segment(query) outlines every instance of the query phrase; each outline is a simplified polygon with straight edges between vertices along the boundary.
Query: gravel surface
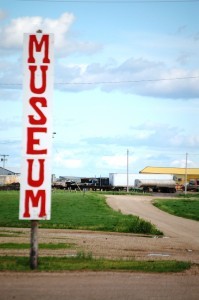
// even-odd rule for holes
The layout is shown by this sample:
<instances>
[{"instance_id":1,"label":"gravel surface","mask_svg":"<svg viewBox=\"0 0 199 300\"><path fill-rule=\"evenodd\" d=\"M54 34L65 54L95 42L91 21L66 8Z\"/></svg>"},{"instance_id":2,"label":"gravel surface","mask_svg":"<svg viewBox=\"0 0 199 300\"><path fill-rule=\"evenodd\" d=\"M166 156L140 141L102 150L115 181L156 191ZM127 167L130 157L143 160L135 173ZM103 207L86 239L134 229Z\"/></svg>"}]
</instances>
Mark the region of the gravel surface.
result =
<instances>
[{"instance_id":1,"label":"gravel surface","mask_svg":"<svg viewBox=\"0 0 199 300\"><path fill-rule=\"evenodd\" d=\"M173 299L178 300L198 300L199 288L199 276L180 274L146 274L130 272L78 272L44 273L14 273L0 273L0 284L1 300L33 300L37 299L48 300L53 300L57 299L62 300L70 299L75 300L134 300L169 300Z\"/></svg>"},{"instance_id":2,"label":"gravel surface","mask_svg":"<svg viewBox=\"0 0 199 300\"><path fill-rule=\"evenodd\" d=\"M155 197L125 196L110 196L107 198L107 202L113 209L118 210L125 214L131 214L136 215L154 224L159 229L164 232L164 238L168 238L171 243L176 246L181 246L182 249L193 250L199 250L199 222L175 216L165 212L159 209L152 205L152 201Z\"/></svg>"}]
</instances>

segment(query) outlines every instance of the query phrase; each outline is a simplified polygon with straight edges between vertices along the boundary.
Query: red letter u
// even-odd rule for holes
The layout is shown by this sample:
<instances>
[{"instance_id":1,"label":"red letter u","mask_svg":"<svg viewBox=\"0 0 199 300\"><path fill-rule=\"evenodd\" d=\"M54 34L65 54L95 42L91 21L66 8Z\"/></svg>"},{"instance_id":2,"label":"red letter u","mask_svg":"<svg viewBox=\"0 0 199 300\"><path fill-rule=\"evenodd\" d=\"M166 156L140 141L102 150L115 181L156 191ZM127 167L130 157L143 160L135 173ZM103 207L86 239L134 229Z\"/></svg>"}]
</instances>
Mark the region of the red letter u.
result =
<instances>
[{"instance_id":1,"label":"red letter u","mask_svg":"<svg viewBox=\"0 0 199 300\"><path fill-rule=\"evenodd\" d=\"M41 94L45 92L46 88L46 72L48 68L48 66L40 66L42 77L41 75L42 80L41 87L37 88L35 85L36 79L35 73L37 70L37 66L31 66L33 65L29 66L30 74L30 88L32 93L37 94Z\"/></svg>"},{"instance_id":2,"label":"red letter u","mask_svg":"<svg viewBox=\"0 0 199 300\"><path fill-rule=\"evenodd\" d=\"M33 168L34 170L33 164L34 160L32 159L27 159L28 165L28 185L32 186L33 187L38 187L42 185L44 180L44 161L46 160L42 159L38 159L39 165L39 175L37 180L33 179Z\"/></svg>"}]
</instances>

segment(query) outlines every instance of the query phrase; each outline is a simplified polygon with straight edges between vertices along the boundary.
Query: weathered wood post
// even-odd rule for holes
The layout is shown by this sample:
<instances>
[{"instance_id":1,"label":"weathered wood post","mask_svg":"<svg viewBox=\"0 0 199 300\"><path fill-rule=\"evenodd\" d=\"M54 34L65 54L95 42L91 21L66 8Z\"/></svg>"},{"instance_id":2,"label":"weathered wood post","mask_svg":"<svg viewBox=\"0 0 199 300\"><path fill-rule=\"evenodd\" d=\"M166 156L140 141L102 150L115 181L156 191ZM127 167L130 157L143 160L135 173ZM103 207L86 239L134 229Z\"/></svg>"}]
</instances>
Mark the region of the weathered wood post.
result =
<instances>
[{"instance_id":1,"label":"weathered wood post","mask_svg":"<svg viewBox=\"0 0 199 300\"><path fill-rule=\"evenodd\" d=\"M39 221L35 220L31 220L31 239L30 258L30 268L33 269L37 269L38 265L38 225Z\"/></svg>"}]
</instances>

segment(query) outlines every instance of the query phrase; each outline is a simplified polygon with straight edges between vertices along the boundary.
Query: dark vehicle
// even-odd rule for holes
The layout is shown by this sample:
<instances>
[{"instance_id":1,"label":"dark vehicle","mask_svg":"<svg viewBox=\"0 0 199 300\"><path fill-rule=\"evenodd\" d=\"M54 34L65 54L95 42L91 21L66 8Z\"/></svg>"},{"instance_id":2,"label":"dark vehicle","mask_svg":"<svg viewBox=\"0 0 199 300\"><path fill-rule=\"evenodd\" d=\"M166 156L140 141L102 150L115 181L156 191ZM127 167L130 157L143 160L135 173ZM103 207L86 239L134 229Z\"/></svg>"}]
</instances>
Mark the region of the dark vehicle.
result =
<instances>
[{"instance_id":1,"label":"dark vehicle","mask_svg":"<svg viewBox=\"0 0 199 300\"><path fill-rule=\"evenodd\" d=\"M187 191L194 192L199 192L199 180L197 179L191 179L187 185L186 188ZM185 190L185 186L183 186L183 190Z\"/></svg>"}]
</instances>

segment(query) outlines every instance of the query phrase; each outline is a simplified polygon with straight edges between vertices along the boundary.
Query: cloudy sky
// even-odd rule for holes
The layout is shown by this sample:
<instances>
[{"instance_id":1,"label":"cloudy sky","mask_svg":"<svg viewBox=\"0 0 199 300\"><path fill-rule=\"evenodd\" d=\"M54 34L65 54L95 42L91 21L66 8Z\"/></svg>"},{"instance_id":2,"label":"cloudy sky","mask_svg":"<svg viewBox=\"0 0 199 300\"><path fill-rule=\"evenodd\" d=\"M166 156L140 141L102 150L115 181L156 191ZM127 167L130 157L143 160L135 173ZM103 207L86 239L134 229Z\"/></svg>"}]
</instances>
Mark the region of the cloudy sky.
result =
<instances>
[{"instance_id":1,"label":"cloudy sky","mask_svg":"<svg viewBox=\"0 0 199 300\"><path fill-rule=\"evenodd\" d=\"M199 135L198 131L199 101L199 1L167 1L163 0L151 1L88 0L70 1L40 1L0 0L0 154L8 155L5 168L20 170L22 137L22 69L23 33L34 33L39 29L55 35L55 58L53 108L53 131L56 132L53 139L52 171L57 177L62 175L85 176L106 176L114 172L126 172L127 148L129 152L129 171L135 174L147 166L184 167L186 154L188 152L188 167L199 167Z\"/></svg>"}]
</instances>

